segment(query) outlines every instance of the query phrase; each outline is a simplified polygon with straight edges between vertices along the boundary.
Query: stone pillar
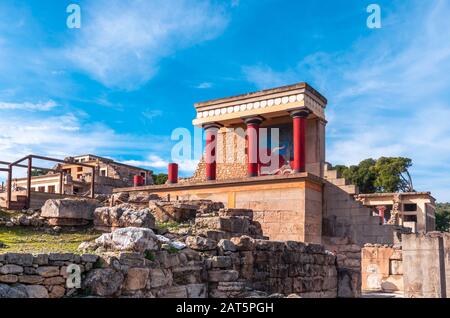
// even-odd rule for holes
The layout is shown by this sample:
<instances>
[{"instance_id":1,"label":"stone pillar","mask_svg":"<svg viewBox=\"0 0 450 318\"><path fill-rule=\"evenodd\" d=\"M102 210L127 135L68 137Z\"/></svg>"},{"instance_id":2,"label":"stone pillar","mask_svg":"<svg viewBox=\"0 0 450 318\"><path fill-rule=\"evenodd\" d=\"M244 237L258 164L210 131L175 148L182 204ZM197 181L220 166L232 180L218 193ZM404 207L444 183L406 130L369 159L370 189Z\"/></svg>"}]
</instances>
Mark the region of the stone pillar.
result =
<instances>
[{"instance_id":1,"label":"stone pillar","mask_svg":"<svg viewBox=\"0 0 450 318\"><path fill-rule=\"evenodd\" d=\"M293 133L294 153L294 157L292 163L292 169L296 172L305 172L306 170L306 121L310 111L305 108L300 108L302 109L292 110L290 114L293 120Z\"/></svg>"},{"instance_id":2,"label":"stone pillar","mask_svg":"<svg viewBox=\"0 0 450 318\"><path fill-rule=\"evenodd\" d=\"M220 125L215 123L211 123L213 124L208 124L203 127L205 131L206 135L206 149L205 153L206 171L206 177L208 181L216 179L216 156L217 140L217 136Z\"/></svg>"},{"instance_id":3,"label":"stone pillar","mask_svg":"<svg viewBox=\"0 0 450 318\"><path fill-rule=\"evenodd\" d=\"M247 169L248 173L248 177L254 177L258 176L259 172L259 162L260 164L259 155L259 127L263 120L263 118L258 116L253 117L244 118L244 122L246 123L247 127L246 133L247 137L247 161L248 167Z\"/></svg>"}]
</instances>

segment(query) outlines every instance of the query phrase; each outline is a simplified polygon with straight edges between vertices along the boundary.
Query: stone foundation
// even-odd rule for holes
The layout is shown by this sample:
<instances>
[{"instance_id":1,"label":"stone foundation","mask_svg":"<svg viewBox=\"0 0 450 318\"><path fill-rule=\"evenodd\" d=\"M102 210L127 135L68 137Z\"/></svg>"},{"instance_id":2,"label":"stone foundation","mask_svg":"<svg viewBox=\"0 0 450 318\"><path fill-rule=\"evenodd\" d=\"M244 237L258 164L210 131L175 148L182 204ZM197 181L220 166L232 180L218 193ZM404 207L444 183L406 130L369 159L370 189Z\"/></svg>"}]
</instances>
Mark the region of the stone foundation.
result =
<instances>
[{"instance_id":1,"label":"stone foundation","mask_svg":"<svg viewBox=\"0 0 450 318\"><path fill-rule=\"evenodd\" d=\"M402 250L400 245L394 245L366 244L362 250L362 289L368 291L399 292L403 292L403 273Z\"/></svg>"}]
</instances>

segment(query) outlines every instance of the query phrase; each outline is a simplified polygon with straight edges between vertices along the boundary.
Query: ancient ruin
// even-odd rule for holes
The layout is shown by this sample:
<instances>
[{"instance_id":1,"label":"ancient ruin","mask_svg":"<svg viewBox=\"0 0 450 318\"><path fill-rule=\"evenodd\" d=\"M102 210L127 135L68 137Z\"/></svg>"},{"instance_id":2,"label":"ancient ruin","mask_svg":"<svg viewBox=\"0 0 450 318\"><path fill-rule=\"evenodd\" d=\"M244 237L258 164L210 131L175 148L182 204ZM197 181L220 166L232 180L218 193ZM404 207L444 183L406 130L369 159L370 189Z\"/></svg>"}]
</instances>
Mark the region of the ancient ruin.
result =
<instances>
[{"instance_id":1,"label":"ancient ruin","mask_svg":"<svg viewBox=\"0 0 450 318\"><path fill-rule=\"evenodd\" d=\"M427 233L435 230L434 211L435 200L430 193L360 194L357 187L340 176L326 160L325 152L326 116L327 99L306 83L292 85L199 103L195 105L197 115L192 124L204 128L206 135L206 150L193 177L178 179L177 163L170 163L168 182L163 185L152 185L151 172L123 165L92 155L66 159L52 169L59 172L57 179L91 173L90 199L75 197L64 189L58 197L48 197L33 213L2 222L11 226L70 227L85 226L104 232L94 240L82 243L79 247L80 255L72 253L54 253L37 255L12 253L0 254L0 297L69 297L79 295L102 297L298 297L360 297L363 290L401 292L410 297L446 297L445 282L449 263L447 237ZM52 175L15 181L25 192L29 208L39 180ZM429 272L423 269L427 253L423 252L429 244L440 259ZM72 264L80 269L82 285L76 287L65 285ZM419 278L430 276L440 272L439 281L430 287ZM103 183L102 178L113 179L115 183ZM429 291L438 285L439 293L433 294ZM69 185L60 183L57 187L66 189ZM13 202L10 191L6 202ZM423 268L419 276L416 271L418 267Z\"/></svg>"}]
</instances>

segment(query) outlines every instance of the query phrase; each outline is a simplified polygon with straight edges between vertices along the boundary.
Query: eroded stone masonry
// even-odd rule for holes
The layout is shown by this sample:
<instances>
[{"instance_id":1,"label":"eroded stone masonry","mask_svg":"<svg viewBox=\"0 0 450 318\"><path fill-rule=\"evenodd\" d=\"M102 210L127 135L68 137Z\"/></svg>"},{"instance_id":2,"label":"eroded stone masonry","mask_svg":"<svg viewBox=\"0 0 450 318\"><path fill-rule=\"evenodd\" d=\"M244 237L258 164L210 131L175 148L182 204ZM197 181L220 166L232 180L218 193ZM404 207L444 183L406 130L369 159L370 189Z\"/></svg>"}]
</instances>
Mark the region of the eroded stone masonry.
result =
<instances>
[{"instance_id":1,"label":"eroded stone masonry","mask_svg":"<svg viewBox=\"0 0 450 318\"><path fill-rule=\"evenodd\" d=\"M31 226L36 228L82 226L106 232L94 242L85 242L79 247L82 252L98 255L2 255L0 259L0 297L18 295L59 297L79 295L109 297L241 297L249 296L360 297L361 289L390 291L405 290L405 295L413 297L450 295L445 289L450 283L445 281L445 267L450 269L447 238L430 238L427 233L435 230L435 200L429 192L363 194L326 161L325 152L327 99L306 82L246 94L212 100L195 104L196 116L192 123L205 131L207 147L193 176L179 179L177 162L168 165L168 182L163 185L152 185L150 171L122 165L93 156L63 161L51 171L59 181L60 191L36 190L37 179L31 177L33 154L7 167L9 179L4 193L0 193L0 206L20 209L26 207L30 213L2 221L7 226ZM83 284L79 290L65 288L65 269L71 262L81 266ZM12 167L28 159L29 173L20 188L13 191ZM428 279L432 272L423 269L427 255L423 246L431 247L441 263L429 263L438 277L431 285L419 279ZM63 181L79 173L80 178L87 177L83 189L64 193ZM263 137L263 132L280 136L277 144ZM115 180L126 178L124 185L104 184L107 178Z\"/></svg>"},{"instance_id":2,"label":"eroded stone masonry","mask_svg":"<svg viewBox=\"0 0 450 318\"><path fill-rule=\"evenodd\" d=\"M93 242L86 242L80 245L80 251L88 254L43 254L37 255L12 253L0 254L0 297L49 297L53 298L89 296L108 297L180 297L186 298L223 297L285 297L289 295L299 297L337 297L339 293L348 296L358 295L358 286L353 286L347 272L343 271L335 255L320 245L291 241L271 241L264 238L260 227L252 218L252 210L216 208L222 205L213 202L197 201L197 215L192 226L172 232L145 227L155 222L141 223L144 227L121 227L112 232L103 234ZM80 265L82 288L67 288L67 279L71 274L66 269L73 264ZM115 208L97 208L95 214L111 215L111 210L117 212ZM144 220L152 218L152 214L135 208L134 215L141 215ZM171 210L181 212L184 203L174 203ZM186 212L192 209L192 205L186 205ZM122 214L130 213L130 206Z\"/></svg>"}]
</instances>

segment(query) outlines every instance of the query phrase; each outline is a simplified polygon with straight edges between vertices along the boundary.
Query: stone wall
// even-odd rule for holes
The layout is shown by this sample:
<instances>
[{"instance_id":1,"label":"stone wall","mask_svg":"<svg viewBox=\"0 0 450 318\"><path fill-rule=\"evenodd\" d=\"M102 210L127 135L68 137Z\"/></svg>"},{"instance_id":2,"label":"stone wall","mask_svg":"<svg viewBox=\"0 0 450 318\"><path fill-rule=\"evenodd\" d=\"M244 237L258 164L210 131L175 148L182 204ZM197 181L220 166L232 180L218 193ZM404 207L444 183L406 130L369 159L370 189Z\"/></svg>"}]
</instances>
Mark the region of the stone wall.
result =
<instances>
[{"instance_id":1,"label":"stone wall","mask_svg":"<svg viewBox=\"0 0 450 318\"><path fill-rule=\"evenodd\" d=\"M362 250L362 289L369 291L398 292L403 292L403 273L402 250L400 245L392 245L366 244Z\"/></svg>"},{"instance_id":2,"label":"stone wall","mask_svg":"<svg viewBox=\"0 0 450 318\"><path fill-rule=\"evenodd\" d=\"M230 240L223 240L208 250L196 251L188 248L177 252L161 250L146 255L134 252L105 253L100 256L89 254L78 255L72 254L42 254L38 255L9 253L0 255L0 298L11 297L55 298L92 296L105 297L208 298L266 296L276 293L286 295L294 293L302 297L337 297L338 281L334 255L326 251L323 246L290 241L285 242L257 240L244 236ZM82 276L82 289L70 289L66 287L67 267L70 263L80 265Z\"/></svg>"},{"instance_id":3,"label":"stone wall","mask_svg":"<svg viewBox=\"0 0 450 318\"><path fill-rule=\"evenodd\" d=\"M336 255L336 264L338 272L339 284L338 297L361 297L361 248L358 244L353 244L348 237L323 237L323 243L326 249L332 252Z\"/></svg>"},{"instance_id":4,"label":"stone wall","mask_svg":"<svg viewBox=\"0 0 450 318\"><path fill-rule=\"evenodd\" d=\"M68 254L60 254L56 253L32 255L33 254L9 253L4 254L0 254L0 298L59 298L73 294L76 290L66 288L67 266L74 264L79 265L82 273L89 272L100 257L89 254L82 255Z\"/></svg>"},{"instance_id":5,"label":"stone wall","mask_svg":"<svg viewBox=\"0 0 450 318\"><path fill-rule=\"evenodd\" d=\"M450 298L450 233L442 232L430 232L426 234L420 233L406 234L402 235L403 264L404 286L404 293L405 297L412 298L422 297L429 298Z\"/></svg>"}]
</instances>

